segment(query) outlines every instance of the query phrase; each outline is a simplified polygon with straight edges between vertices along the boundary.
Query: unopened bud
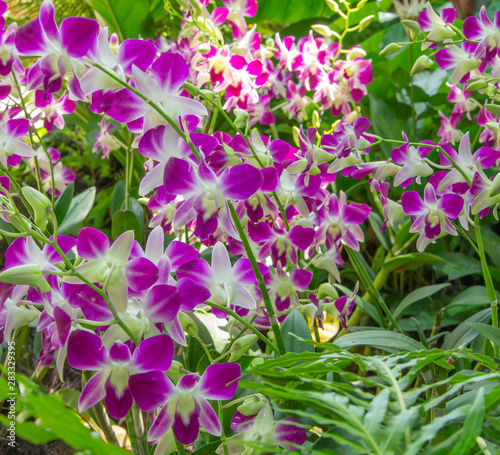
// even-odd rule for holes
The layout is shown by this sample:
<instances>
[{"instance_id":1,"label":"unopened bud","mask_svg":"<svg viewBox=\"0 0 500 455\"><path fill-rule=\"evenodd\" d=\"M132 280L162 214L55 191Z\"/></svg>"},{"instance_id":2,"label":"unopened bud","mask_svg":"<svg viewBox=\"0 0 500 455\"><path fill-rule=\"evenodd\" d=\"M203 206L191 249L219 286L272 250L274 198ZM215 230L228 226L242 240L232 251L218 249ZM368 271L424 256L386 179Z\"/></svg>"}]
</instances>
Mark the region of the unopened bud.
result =
<instances>
[{"instance_id":1,"label":"unopened bud","mask_svg":"<svg viewBox=\"0 0 500 455\"><path fill-rule=\"evenodd\" d=\"M35 288L39 287L44 292L50 292L50 286L43 276L42 272L39 266L35 264L26 264L22 265L16 266L7 269L0 273L0 283L29 285Z\"/></svg>"},{"instance_id":2,"label":"unopened bud","mask_svg":"<svg viewBox=\"0 0 500 455\"><path fill-rule=\"evenodd\" d=\"M216 104L215 94L211 91L206 89L201 89L198 91L211 102L214 104Z\"/></svg>"},{"instance_id":3,"label":"unopened bud","mask_svg":"<svg viewBox=\"0 0 500 455\"><path fill-rule=\"evenodd\" d=\"M231 351L231 355L228 362L234 362L238 361L241 357L247 353L250 349L258 340L258 336L254 334L250 334L242 337L236 340L233 345Z\"/></svg>"},{"instance_id":4,"label":"unopened bud","mask_svg":"<svg viewBox=\"0 0 500 455\"><path fill-rule=\"evenodd\" d=\"M410 75L412 76L433 66L434 62L432 59L431 59L426 55L421 55L415 62L411 70Z\"/></svg>"},{"instance_id":5,"label":"unopened bud","mask_svg":"<svg viewBox=\"0 0 500 455\"><path fill-rule=\"evenodd\" d=\"M485 106L487 110L496 116L500 118L500 106L498 105L490 104L486 104Z\"/></svg>"},{"instance_id":6,"label":"unopened bud","mask_svg":"<svg viewBox=\"0 0 500 455\"><path fill-rule=\"evenodd\" d=\"M381 57L393 54L398 51L402 48L402 46L396 43L392 43L388 45L379 53L380 58Z\"/></svg>"},{"instance_id":7,"label":"unopened bud","mask_svg":"<svg viewBox=\"0 0 500 455\"><path fill-rule=\"evenodd\" d=\"M480 79L469 84L466 88L467 91L475 91L484 89L488 87L488 82L484 79Z\"/></svg>"},{"instance_id":8,"label":"unopened bud","mask_svg":"<svg viewBox=\"0 0 500 455\"><path fill-rule=\"evenodd\" d=\"M358 46L359 47L353 47L349 52L348 56L349 60L353 60L360 57L364 58L367 55L365 50L362 48Z\"/></svg>"},{"instance_id":9,"label":"unopened bud","mask_svg":"<svg viewBox=\"0 0 500 455\"><path fill-rule=\"evenodd\" d=\"M332 30L326 25L320 24L316 24L311 26L312 30L323 36L330 37L332 34Z\"/></svg>"},{"instance_id":10,"label":"unopened bud","mask_svg":"<svg viewBox=\"0 0 500 455\"><path fill-rule=\"evenodd\" d=\"M171 365L166 374L170 379L176 383L178 382L178 381L184 374L184 373L180 371L183 369L183 365L179 362L175 360L173 360Z\"/></svg>"},{"instance_id":11,"label":"unopened bud","mask_svg":"<svg viewBox=\"0 0 500 455\"><path fill-rule=\"evenodd\" d=\"M403 20L402 22L406 32L411 41L415 41L421 32L421 28L417 21L411 20Z\"/></svg>"},{"instance_id":12,"label":"unopened bud","mask_svg":"<svg viewBox=\"0 0 500 455\"><path fill-rule=\"evenodd\" d=\"M247 417L250 416L257 415L266 403L267 399L263 394L258 393L244 400L244 401L237 409L241 414Z\"/></svg>"},{"instance_id":13,"label":"unopened bud","mask_svg":"<svg viewBox=\"0 0 500 455\"><path fill-rule=\"evenodd\" d=\"M365 30L375 17L374 15L369 15L362 19L359 24L359 31L361 31Z\"/></svg>"},{"instance_id":14,"label":"unopened bud","mask_svg":"<svg viewBox=\"0 0 500 455\"><path fill-rule=\"evenodd\" d=\"M332 11L337 12L339 11L339 7L337 3L333 0L326 0L326 3L327 5Z\"/></svg>"},{"instance_id":15,"label":"unopened bud","mask_svg":"<svg viewBox=\"0 0 500 455\"><path fill-rule=\"evenodd\" d=\"M241 129L246 127L250 117L247 111L242 109L236 108L235 107L234 111L236 115L236 118L234 122L236 126L237 127Z\"/></svg>"},{"instance_id":16,"label":"unopened bud","mask_svg":"<svg viewBox=\"0 0 500 455\"><path fill-rule=\"evenodd\" d=\"M336 290L331 284L327 283L322 283L318 289L317 299L321 300L327 298L333 300L335 300L339 298L338 294Z\"/></svg>"},{"instance_id":17,"label":"unopened bud","mask_svg":"<svg viewBox=\"0 0 500 455\"><path fill-rule=\"evenodd\" d=\"M198 334L198 328L193 320L190 316L183 312L179 312L178 314L178 318L179 322L180 323L183 330L191 336L194 336Z\"/></svg>"},{"instance_id":18,"label":"unopened bud","mask_svg":"<svg viewBox=\"0 0 500 455\"><path fill-rule=\"evenodd\" d=\"M207 54L210 52L211 48L211 44L209 42L205 42L200 44L199 44L197 48L198 52L199 52L202 54Z\"/></svg>"},{"instance_id":19,"label":"unopened bud","mask_svg":"<svg viewBox=\"0 0 500 455\"><path fill-rule=\"evenodd\" d=\"M490 197L494 197L500 194L500 174L497 174L493 181L493 183L490 189L489 194Z\"/></svg>"},{"instance_id":20,"label":"unopened bud","mask_svg":"<svg viewBox=\"0 0 500 455\"><path fill-rule=\"evenodd\" d=\"M498 90L496 86L494 84L490 83L489 82L488 86L483 89L483 93L485 93L488 97L492 98L496 95Z\"/></svg>"},{"instance_id":21,"label":"unopened bud","mask_svg":"<svg viewBox=\"0 0 500 455\"><path fill-rule=\"evenodd\" d=\"M38 191L31 187L26 186L22 188L22 192L24 196L34 211L35 218L35 222L38 227L43 230L45 229L50 219L51 201L44 195Z\"/></svg>"},{"instance_id":22,"label":"unopened bud","mask_svg":"<svg viewBox=\"0 0 500 455\"><path fill-rule=\"evenodd\" d=\"M199 94L200 91L198 87L192 83L186 82L183 84L183 88L192 96L195 96Z\"/></svg>"}]
</instances>

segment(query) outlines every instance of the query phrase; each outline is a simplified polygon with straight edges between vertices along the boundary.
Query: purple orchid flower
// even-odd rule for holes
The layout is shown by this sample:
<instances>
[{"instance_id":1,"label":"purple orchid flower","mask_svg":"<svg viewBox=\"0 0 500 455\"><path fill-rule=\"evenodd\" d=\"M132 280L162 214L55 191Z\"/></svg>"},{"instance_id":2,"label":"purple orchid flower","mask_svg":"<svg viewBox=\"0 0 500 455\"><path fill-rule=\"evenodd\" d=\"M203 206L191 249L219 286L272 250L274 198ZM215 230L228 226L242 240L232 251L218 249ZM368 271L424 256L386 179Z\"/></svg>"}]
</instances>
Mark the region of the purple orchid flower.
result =
<instances>
[{"instance_id":1,"label":"purple orchid flower","mask_svg":"<svg viewBox=\"0 0 500 455\"><path fill-rule=\"evenodd\" d=\"M200 116L208 115L206 109L200 102L178 94L182 85L189 77L189 69L185 60L180 54L169 52L160 56L151 66L152 78L135 65L132 65L133 79L136 87L142 94L155 103L172 119L177 122L179 118L189 115ZM165 119L146 102L128 90L124 89L108 96L102 103L102 107L108 116L120 122L131 122L144 116L144 131L167 123Z\"/></svg>"},{"instance_id":2,"label":"purple orchid flower","mask_svg":"<svg viewBox=\"0 0 500 455\"><path fill-rule=\"evenodd\" d=\"M456 15L456 10L453 8L446 8L442 9L440 17L433 9L430 2L427 2L426 9L420 13L417 20L423 31L429 32L426 39L434 41L441 41L455 37L456 33L449 25L453 23ZM427 41L422 44L422 50L430 47L433 43Z\"/></svg>"},{"instance_id":3,"label":"purple orchid flower","mask_svg":"<svg viewBox=\"0 0 500 455\"><path fill-rule=\"evenodd\" d=\"M28 22L18 29L15 38L15 44L20 55L42 57L30 73L30 77L34 78L34 72L42 77L44 89L47 94L59 91L62 86L62 78L69 72L75 74L78 60L85 56L95 41L99 27L98 22L92 19L81 17L69 17L63 20L58 28L55 19L55 11L53 3L49 0L44 0L40 7L39 17Z\"/></svg>"},{"instance_id":4,"label":"purple orchid flower","mask_svg":"<svg viewBox=\"0 0 500 455\"><path fill-rule=\"evenodd\" d=\"M12 23L5 29L0 32L0 76L7 76L11 73L13 66L16 71L22 69L22 65L18 56L14 41L17 30L17 23ZM3 22L5 22L5 20L2 16ZM3 2L1 3L7 5Z\"/></svg>"},{"instance_id":5,"label":"purple orchid flower","mask_svg":"<svg viewBox=\"0 0 500 455\"><path fill-rule=\"evenodd\" d=\"M261 222L256 224L248 223L248 232L251 239L258 244L262 245L258 254L258 259L263 260L271 255L274 268L279 262L284 268L289 258L293 265L297 265L297 255L296 248L304 251L311 246L314 240L314 229L297 225L293 227L287 232L283 229L276 227L275 225L271 226L265 222Z\"/></svg>"},{"instance_id":6,"label":"purple orchid flower","mask_svg":"<svg viewBox=\"0 0 500 455\"><path fill-rule=\"evenodd\" d=\"M455 85L466 80L470 72L481 67L482 63L475 55L477 44L475 43L463 42L461 48L454 44L450 45L445 48L438 51L435 56L436 61L441 68L445 70L454 68L454 71L451 77L451 83Z\"/></svg>"},{"instance_id":7,"label":"purple orchid flower","mask_svg":"<svg viewBox=\"0 0 500 455\"><path fill-rule=\"evenodd\" d=\"M401 201L405 213L412 216L412 223L410 228L410 232L420 234L419 238L416 245L419 252L423 251L429 243L435 243L436 239L443 236L447 233L451 235L458 235L455 228L451 223L458 217L464 206L464 200L460 195L454 194L444 194L438 201L434 187L430 184L427 184L424 190L424 200L416 191L406 191L403 195Z\"/></svg>"},{"instance_id":8,"label":"purple orchid flower","mask_svg":"<svg viewBox=\"0 0 500 455\"><path fill-rule=\"evenodd\" d=\"M110 132L114 127L113 123L109 122L106 116L103 116L101 121L99 124L99 132L94 138L96 142L91 150L95 153L102 150L102 159L108 156L110 152L122 148L119 142Z\"/></svg>"},{"instance_id":9,"label":"purple orchid flower","mask_svg":"<svg viewBox=\"0 0 500 455\"><path fill-rule=\"evenodd\" d=\"M270 294L273 298L277 312L281 313L287 311L290 307L295 308L299 307L298 292L305 292L312 279L313 273L304 269L293 269L289 276L278 264L275 275L273 275L269 285Z\"/></svg>"},{"instance_id":10,"label":"purple orchid flower","mask_svg":"<svg viewBox=\"0 0 500 455\"><path fill-rule=\"evenodd\" d=\"M138 149L140 154L148 158L148 160L145 165L147 171L140 184L139 189L139 195L145 195L157 188L163 185L165 168L168 161L171 157L180 158L189 158L194 159L194 155L188 145L170 125L165 126L161 125L146 132L139 141ZM218 144L218 140L209 135L201 133L191 133L189 136L191 141L200 152L206 156L210 154Z\"/></svg>"},{"instance_id":11,"label":"purple orchid flower","mask_svg":"<svg viewBox=\"0 0 500 455\"><path fill-rule=\"evenodd\" d=\"M280 200L285 208L292 206L306 219L309 215L309 209L305 198L312 198L319 192L322 181L320 175L314 175L302 174L296 175L284 170L280 176L276 191Z\"/></svg>"},{"instance_id":12,"label":"purple orchid flower","mask_svg":"<svg viewBox=\"0 0 500 455\"><path fill-rule=\"evenodd\" d=\"M86 261L82 264L76 267L77 271L92 282L104 285L111 301L118 311L123 314L127 306L128 300L128 286L134 291L141 291L149 288L158 280L158 268L149 260L144 257L131 257L134 238L133 230L126 232L110 245L107 236L95 228L86 227L80 231L76 245L78 256ZM79 279L75 277L69 277L64 280L70 283L80 283Z\"/></svg>"},{"instance_id":13,"label":"purple orchid flower","mask_svg":"<svg viewBox=\"0 0 500 455\"><path fill-rule=\"evenodd\" d=\"M479 40L480 42L476 50L476 57L479 58L486 56L486 60L489 61L497 55L497 50L500 43L500 12L495 13L494 25L488 17L486 9L483 5L480 11L480 19L474 16L468 17L465 20L463 26L464 34L467 39L474 40Z\"/></svg>"},{"instance_id":14,"label":"purple orchid flower","mask_svg":"<svg viewBox=\"0 0 500 455\"><path fill-rule=\"evenodd\" d=\"M253 448L258 454L263 449L271 450L271 447L281 446L288 451L293 451L299 446L303 445L307 439L307 432L298 419L286 417L278 421L274 420L273 410L269 401L260 409L257 415L251 416L245 416L237 410L231 422L231 427L237 434L229 438L226 443L227 449L232 455L249 454L254 454ZM220 455L224 453L223 447L221 446L217 449L216 453Z\"/></svg>"},{"instance_id":15,"label":"purple orchid flower","mask_svg":"<svg viewBox=\"0 0 500 455\"><path fill-rule=\"evenodd\" d=\"M254 150L264 167L272 166L276 163L282 163L286 158L291 148L289 144L284 141L277 139L271 140L259 134L257 130L253 129L251 133L251 143ZM252 153L246 141L241 135L237 134L231 141L231 147L237 152L248 156L252 154ZM257 165L255 158L249 158L246 162L250 164Z\"/></svg>"},{"instance_id":16,"label":"purple orchid flower","mask_svg":"<svg viewBox=\"0 0 500 455\"><path fill-rule=\"evenodd\" d=\"M163 373L170 368L173 358L173 342L167 335L160 335L143 340L137 348L131 352L129 345L116 341L107 350L102 344L101 338L93 333L81 330L76 330L70 335L67 350L67 357L69 365L79 370L97 372L85 385L79 400L79 411L83 412L96 404L103 399L108 412L113 418L120 419L126 415L135 399L140 408L146 411L154 409L162 404L164 395L168 393L167 378Z\"/></svg>"},{"instance_id":17,"label":"purple orchid flower","mask_svg":"<svg viewBox=\"0 0 500 455\"><path fill-rule=\"evenodd\" d=\"M244 17L252 17L256 14L258 6L257 0L223 0L224 5L227 7L228 11L227 20L232 26L233 37L237 40L242 38L248 29Z\"/></svg>"},{"instance_id":18,"label":"purple orchid flower","mask_svg":"<svg viewBox=\"0 0 500 455\"><path fill-rule=\"evenodd\" d=\"M35 155L35 151L21 139L27 134L30 127L30 122L26 119L10 119L4 124L0 124L0 143L2 143L2 147L0 151L0 163L5 169L8 165L13 166L18 166L21 162L21 158L29 159Z\"/></svg>"},{"instance_id":19,"label":"purple orchid flower","mask_svg":"<svg viewBox=\"0 0 500 455\"><path fill-rule=\"evenodd\" d=\"M213 248L211 266L203 259L198 260L186 263L177 269L176 274L178 278L188 278L201 284L209 290L211 294L210 299L219 304L230 307L230 306L239 307L245 309L254 309L257 305L254 297L247 287L255 285L257 281L252 269L250 262L247 258L240 258L232 267L226 247L218 241ZM212 308L212 312L219 318L228 316L226 312ZM269 269L263 264L258 263L259 269L264 276Z\"/></svg>"},{"instance_id":20,"label":"purple orchid flower","mask_svg":"<svg viewBox=\"0 0 500 455\"><path fill-rule=\"evenodd\" d=\"M345 193L341 191L338 198L335 194L328 195L318 211L319 219L321 223L316 234L316 243L325 242L328 249L331 249L336 242L341 241L349 247L355 250L359 250L359 242L364 240L364 235L360 225L366 220L372 209L365 204L347 203L347 199Z\"/></svg>"},{"instance_id":21,"label":"purple orchid flower","mask_svg":"<svg viewBox=\"0 0 500 455\"><path fill-rule=\"evenodd\" d=\"M178 228L190 222L196 218L196 226L194 234L202 240L206 239L217 230L219 213L220 212L223 226L233 237L238 238L238 234L233 226L229 216L226 199L235 200L245 200L252 196L261 186L263 179L260 170L248 164L236 165L226 169L218 176L208 167L202 155L200 164L197 169L187 161L177 158L170 158L165 167L164 174L164 185L167 192L176 195L182 195L185 200L178 208L175 214L173 222L174 228Z\"/></svg>"},{"instance_id":22,"label":"purple orchid flower","mask_svg":"<svg viewBox=\"0 0 500 455\"><path fill-rule=\"evenodd\" d=\"M73 113L77 106L77 102L70 99L68 95L61 96L58 100L54 100L54 96L50 92L47 96L43 90L37 90L35 93L35 104L37 108L41 109L44 116L44 126L48 132L52 132L54 124L59 129L64 128L65 123L63 115Z\"/></svg>"},{"instance_id":23,"label":"purple orchid flower","mask_svg":"<svg viewBox=\"0 0 500 455\"><path fill-rule=\"evenodd\" d=\"M28 291L29 287L25 285L19 285L15 286L0 282L0 295L2 295L0 302L0 331L1 339L10 342L13 331L18 328L29 324L40 316L40 312L33 306L28 304L24 298Z\"/></svg>"},{"instance_id":24,"label":"purple orchid flower","mask_svg":"<svg viewBox=\"0 0 500 455\"><path fill-rule=\"evenodd\" d=\"M207 400L227 400L232 399L236 391L241 374L241 367L235 363L225 363L209 365L201 377L197 374L188 374L182 377L175 387L166 376L158 388L158 395L162 394L162 402L163 406L149 430L148 439L156 442L173 424L173 432L177 441L185 445L193 443L197 439L200 426L207 432L219 437L221 433L221 425L214 410ZM139 394L134 394L134 398L141 409L154 409L150 399L147 395ZM142 378L139 374L130 378L131 388L133 392L136 385L142 386Z\"/></svg>"}]
</instances>

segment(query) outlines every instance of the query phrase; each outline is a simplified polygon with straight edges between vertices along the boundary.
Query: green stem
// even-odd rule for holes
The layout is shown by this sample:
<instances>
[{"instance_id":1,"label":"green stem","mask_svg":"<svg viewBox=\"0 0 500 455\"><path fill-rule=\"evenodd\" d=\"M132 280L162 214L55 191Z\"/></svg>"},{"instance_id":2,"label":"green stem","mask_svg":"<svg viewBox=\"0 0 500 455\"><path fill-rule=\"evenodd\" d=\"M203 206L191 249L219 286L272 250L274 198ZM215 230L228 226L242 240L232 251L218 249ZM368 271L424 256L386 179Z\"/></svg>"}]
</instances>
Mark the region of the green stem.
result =
<instances>
[{"instance_id":1,"label":"green stem","mask_svg":"<svg viewBox=\"0 0 500 455\"><path fill-rule=\"evenodd\" d=\"M186 455L185 449L183 444L182 444L176 439L175 439L176 447L177 447L177 451L178 455ZM175 438L175 436L173 437Z\"/></svg>"},{"instance_id":2,"label":"green stem","mask_svg":"<svg viewBox=\"0 0 500 455\"><path fill-rule=\"evenodd\" d=\"M219 304L208 301L203 303L211 307L225 312L231 316L256 335L278 356L280 355L280 351L273 345L269 339L264 336L261 332L250 323L229 308Z\"/></svg>"},{"instance_id":3,"label":"green stem","mask_svg":"<svg viewBox=\"0 0 500 455\"><path fill-rule=\"evenodd\" d=\"M134 425L133 420L131 414L132 410L130 409L126 416L126 422L128 433L129 438L131 446L131 453L134 455L138 455L139 453L137 443L137 439L135 433Z\"/></svg>"},{"instance_id":4,"label":"green stem","mask_svg":"<svg viewBox=\"0 0 500 455\"><path fill-rule=\"evenodd\" d=\"M485 286L486 286L491 307L492 323L492 327L498 328L498 301L496 297L496 294L492 279L488 266L486 258L483 240L479 223L479 218L476 214L475 219L475 231L481 264L484 277ZM499 358L499 348L496 343L492 343L493 347L493 354L495 358Z\"/></svg>"},{"instance_id":5,"label":"green stem","mask_svg":"<svg viewBox=\"0 0 500 455\"><path fill-rule=\"evenodd\" d=\"M236 211L232 203L228 200L228 204L231 214L231 216L239 234L257 281L271 324L271 326L277 345L280 355L286 354L286 351L280 329L271 301L267 288L250 245L247 238Z\"/></svg>"}]
</instances>

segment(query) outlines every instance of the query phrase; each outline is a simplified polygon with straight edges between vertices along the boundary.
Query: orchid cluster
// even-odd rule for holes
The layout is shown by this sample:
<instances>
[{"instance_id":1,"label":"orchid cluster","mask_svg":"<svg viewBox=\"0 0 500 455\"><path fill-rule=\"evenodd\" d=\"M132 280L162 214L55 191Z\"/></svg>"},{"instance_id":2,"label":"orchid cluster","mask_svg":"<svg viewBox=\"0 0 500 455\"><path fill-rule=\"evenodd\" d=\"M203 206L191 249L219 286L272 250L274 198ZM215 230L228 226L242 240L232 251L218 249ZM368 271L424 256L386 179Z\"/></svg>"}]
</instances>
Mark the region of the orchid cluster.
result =
<instances>
[{"instance_id":1,"label":"orchid cluster","mask_svg":"<svg viewBox=\"0 0 500 455\"><path fill-rule=\"evenodd\" d=\"M307 427L291 416L273 420L278 406L262 396L247 398L231 419L232 437L224 433L223 409L246 399L238 385L248 366L236 363L244 356L254 361L287 353L280 328L298 314L319 343L326 324L334 326L326 341L347 328L356 304L376 305L383 321L398 326L376 289L369 285L360 254L364 247L368 221L378 217L390 236L405 222L419 253L446 235L468 234L490 211L495 215L500 199L498 168L500 157L498 110L492 102L482 105L471 96L477 89L495 102L498 85L500 15L494 25L482 10L480 18L467 18L463 33L453 25L454 12L445 8L439 17L429 4L414 23L404 22L408 30L424 30L423 49L432 51L440 68L453 69L448 100L454 107L437 134L441 141L384 138L370 132L372 125L358 107L372 79L371 64L361 46L345 49L342 36L318 25L304 38L276 35L266 40L244 20L256 15L257 0L223 0L224 6L214 8L205 0L182 5L182 28L178 40L119 39L94 19L70 16L57 25L53 2L43 0L38 17L19 27L12 23L1 33L0 88L4 110L0 119L0 202L3 236L10 240L0 278L0 335L8 343L23 326L37 327L41 342L36 368L40 376L54 365L62 381L67 367L82 371L83 385L78 405L80 412L105 410L114 421L145 416L147 439L159 455L199 441L221 436L220 454L258 454L270 447L291 450L307 442ZM125 145L113 132L123 127L131 139L127 148L125 204L129 203L132 156L144 164L136 198L147 207L150 231L142 238L130 225L110 235L92 226L61 233L60 207L66 205L67 186L75 180L75 171L63 167L59 150L47 146L43 134L65 126L65 118L80 105L101 116L93 149L106 158ZM342 179L354 185L367 180L373 205L351 199L350 192L336 189ZM457 124L480 106L478 141L458 132ZM275 113L280 109L295 122L292 144L280 138ZM191 365L187 360L193 342L202 346L207 364ZM343 270L353 268L367 293L360 299L358 281L345 288ZM346 17L346 33L363 29L368 21L350 30L347 15L358 10L343 1L347 14L333 1L328 5ZM383 142L397 144L388 159L375 160L374 150ZM18 168L37 183L37 189L17 183ZM216 131L217 115L223 116L231 132ZM212 340L208 344L200 334L209 327Z\"/></svg>"}]
</instances>

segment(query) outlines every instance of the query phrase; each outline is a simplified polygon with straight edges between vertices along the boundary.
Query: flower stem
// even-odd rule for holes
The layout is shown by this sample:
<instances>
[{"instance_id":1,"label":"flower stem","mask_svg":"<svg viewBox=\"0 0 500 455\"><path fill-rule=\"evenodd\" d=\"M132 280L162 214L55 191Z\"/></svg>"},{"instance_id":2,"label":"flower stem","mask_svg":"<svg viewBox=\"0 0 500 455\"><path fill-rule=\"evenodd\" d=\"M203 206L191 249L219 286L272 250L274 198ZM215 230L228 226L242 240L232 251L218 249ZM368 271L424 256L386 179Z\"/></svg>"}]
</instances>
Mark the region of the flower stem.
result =
<instances>
[{"instance_id":1,"label":"flower stem","mask_svg":"<svg viewBox=\"0 0 500 455\"><path fill-rule=\"evenodd\" d=\"M277 345L280 355L286 354L286 351L280 329L270 298L267 288L250 245L247 238L236 211L232 203L228 200L228 204L231 214L231 216L239 234L257 281L271 324L271 326Z\"/></svg>"}]
</instances>

